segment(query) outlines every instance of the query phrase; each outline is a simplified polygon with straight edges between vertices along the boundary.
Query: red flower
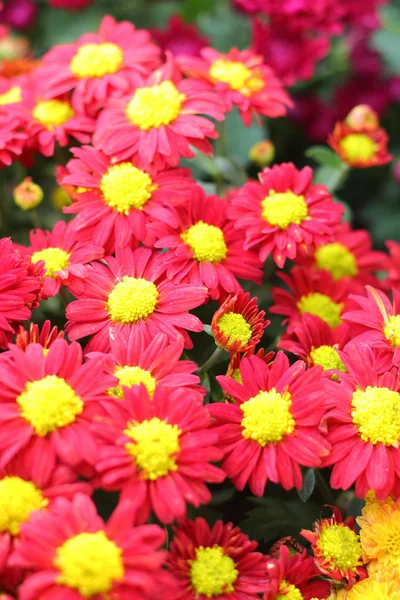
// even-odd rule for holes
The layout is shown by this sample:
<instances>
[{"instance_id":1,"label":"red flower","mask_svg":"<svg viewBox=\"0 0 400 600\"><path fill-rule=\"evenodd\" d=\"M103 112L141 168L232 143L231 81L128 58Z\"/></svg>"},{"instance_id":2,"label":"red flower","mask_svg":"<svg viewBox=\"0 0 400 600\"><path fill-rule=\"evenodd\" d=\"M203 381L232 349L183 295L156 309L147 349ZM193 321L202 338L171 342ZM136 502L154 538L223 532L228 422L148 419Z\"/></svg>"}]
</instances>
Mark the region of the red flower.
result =
<instances>
[{"instance_id":1,"label":"red flower","mask_svg":"<svg viewBox=\"0 0 400 600\"><path fill-rule=\"evenodd\" d=\"M246 249L257 246L260 258L263 262L271 253L278 267L282 268L287 258L294 259L303 247L317 246L333 239L334 233L333 226L339 224L343 211L343 206L332 201L332 197L325 185L312 185L312 170L308 166L299 171L291 163L285 163L264 169L259 175L260 183L253 181L246 183L232 200L228 215L235 223L236 228L245 230L246 236L244 247Z\"/></svg>"},{"instance_id":2,"label":"red flower","mask_svg":"<svg viewBox=\"0 0 400 600\"><path fill-rule=\"evenodd\" d=\"M152 510L162 523L171 523L174 519L181 520L186 516L186 502L196 507L211 500L211 495L205 483L220 483L225 477L224 472L209 462L221 460L221 453L216 447L217 433L209 430L210 417L206 409L186 390L177 389L173 391L157 387L151 400L144 385L125 388L124 402L109 403L105 407L109 417L99 417L93 425L93 430L101 444L96 465L101 485L105 490L122 490L122 498L137 506L142 520L147 520Z\"/></svg>"},{"instance_id":3,"label":"red flower","mask_svg":"<svg viewBox=\"0 0 400 600\"><path fill-rule=\"evenodd\" d=\"M49 5L55 8L60 8L70 10L80 10L92 4L93 0L49 0Z\"/></svg>"},{"instance_id":4,"label":"red flower","mask_svg":"<svg viewBox=\"0 0 400 600\"><path fill-rule=\"evenodd\" d=\"M0 111L0 169L9 166L21 155L23 151L28 138L28 135L26 129L26 123L20 117L12 116L5 111Z\"/></svg>"},{"instance_id":5,"label":"red flower","mask_svg":"<svg viewBox=\"0 0 400 600\"><path fill-rule=\"evenodd\" d=\"M338 122L328 139L328 143L337 153L342 160L353 168L367 168L384 165L391 161L393 157L387 150L388 136L386 132L383 128L371 129L367 127L363 128L355 128L350 126L344 122Z\"/></svg>"},{"instance_id":6,"label":"red flower","mask_svg":"<svg viewBox=\"0 0 400 600\"><path fill-rule=\"evenodd\" d=\"M86 352L94 350L106 352L110 349L110 327L122 328L127 327L135 329L137 333L146 331L153 337L160 332L165 333L171 341L183 341L186 348L192 348L192 343L187 331L203 331L203 323L196 317L187 312L203 304L207 296L207 289L203 286L187 284L174 284L165 277L166 266L163 257L150 249L140 248L134 251L127 248L117 249L116 258L110 257L104 260L103 264L95 263L88 270L88 275L85 281L85 290L78 301L70 303L67 308L67 317L69 321L66 328L71 339L79 339L92 333L93 337L86 348Z\"/></svg>"},{"instance_id":7,"label":"red flower","mask_svg":"<svg viewBox=\"0 0 400 600\"><path fill-rule=\"evenodd\" d=\"M192 521L187 520L174 530L174 538L171 543L167 563L170 571L177 581L177 590L170 600L205 600L210 597L216 600L256 600L266 587L265 565L267 559L260 553L255 551L257 547L257 542L251 540L230 522L225 524L219 520L211 528L203 518L199 517Z\"/></svg>"},{"instance_id":8,"label":"red flower","mask_svg":"<svg viewBox=\"0 0 400 600\"><path fill-rule=\"evenodd\" d=\"M172 55L177 56L182 55L199 56L202 48L209 45L209 39L200 33L196 25L192 24L188 24L184 22L180 15L174 15L170 17L165 30L154 28L150 29L151 35L161 48L165 52L169 51Z\"/></svg>"},{"instance_id":9,"label":"red flower","mask_svg":"<svg viewBox=\"0 0 400 600\"><path fill-rule=\"evenodd\" d=\"M25 351L29 344L39 344L43 347L44 351L48 350L51 345L58 339L63 339L65 334L64 330L58 331L57 326L51 327L51 322L47 319L43 324L41 328L36 324L31 322L29 325L29 332L21 326L16 336L16 345L20 348Z\"/></svg>"},{"instance_id":10,"label":"red flower","mask_svg":"<svg viewBox=\"0 0 400 600\"><path fill-rule=\"evenodd\" d=\"M248 482L253 495L262 496L268 480L280 484L287 490L294 487L302 489L302 476L300 465L314 467L321 465L321 458L329 453L329 445L319 431L319 425L326 412L325 394L321 368L313 367L307 371L303 361L298 361L290 367L286 356L280 351L270 367L258 356L245 356L240 365L242 384L226 376L217 377L218 383L235 399L236 404L217 403L208 406L211 416L216 420L213 424L219 435L219 446L225 454L223 468L237 489L242 490Z\"/></svg>"},{"instance_id":11,"label":"red flower","mask_svg":"<svg viewBox=\"0 0 400 600\"><path fill-rule=\"evenodd\" d=\"M387 280L383 282L384 286L390 288L400 288L400 243L392 240L388 240L385 244L389 252L390 256L387 261Z\"/></svg>"}]
</instances>

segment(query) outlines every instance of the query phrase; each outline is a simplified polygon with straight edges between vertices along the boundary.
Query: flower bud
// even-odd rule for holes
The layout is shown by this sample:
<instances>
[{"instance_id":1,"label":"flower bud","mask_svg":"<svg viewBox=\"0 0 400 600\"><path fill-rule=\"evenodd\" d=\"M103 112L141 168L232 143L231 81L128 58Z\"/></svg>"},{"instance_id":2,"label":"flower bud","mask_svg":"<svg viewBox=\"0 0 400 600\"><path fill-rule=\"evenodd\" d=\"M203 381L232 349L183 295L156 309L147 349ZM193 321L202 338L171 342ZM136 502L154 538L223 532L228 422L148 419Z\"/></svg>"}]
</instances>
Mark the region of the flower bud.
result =
<instances>
[{"instance_id":1,"label":"flower bud","mask_svg":"<svg viewBox=\"0 0 400 600\"><path fill-rule=\"evenodd\" d=\"M346 124L355 129L360 130L376 130L379 126L379 118L376 112L369 106L365 104L361 104L353 108L349 113L346 118Z\"/></svg>"},{"instance_id":2,"label":"flower bud","mask_svg":"<svg viewBox=\"0 0 400 600\"><path fill-rule=\"evenodd\" d=\"M255 164L261 168L263 168L269 165L273 162L275 154L275 148L273 144L270 140L264 140L259 142L252 147L249 152L249 157Z\"/></svg>"},{"instance_id":3,"label":"flower bud","mask_svg":"<svg viewBox=\"0 0 400 600\"><path fill-rule=\"evenodd\" d=\"M27 211L35 209L43 200L43 191L41 187L33 182L31 177L26 177L14 190L13 196L16 205L22 209Z\"/></svg>"},{"instance_id":4,"label":"flower bud","mask_svg":"<svg viewBox=\"0 0 400 600\"><path fill-rule=\"evenodd\" d=\"M51 203L55 209L61 211L65 206L69 206L72 202L71 197L66 190L62 186L58 186L51 192L50 199Z\"/></svg>"}]
</instances>

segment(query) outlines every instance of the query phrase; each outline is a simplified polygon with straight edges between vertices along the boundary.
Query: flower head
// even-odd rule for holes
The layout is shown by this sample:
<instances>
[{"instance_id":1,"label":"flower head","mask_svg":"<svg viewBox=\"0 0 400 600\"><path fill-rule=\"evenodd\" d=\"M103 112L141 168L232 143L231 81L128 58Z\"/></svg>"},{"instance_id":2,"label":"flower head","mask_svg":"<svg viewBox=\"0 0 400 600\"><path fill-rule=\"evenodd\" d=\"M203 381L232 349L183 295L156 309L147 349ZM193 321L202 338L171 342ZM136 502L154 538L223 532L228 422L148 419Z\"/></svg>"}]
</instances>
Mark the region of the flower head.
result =
<instances>
[{"instance_id":1,"label":"flower head","mask_svg":"<svg viewBox=\"0 0 400 600\"><path fill-rule=\"evenodd\" d=\"M44 196L42 188L37 184L33 183L31 177L26 177L19 185L14 188L13 195L15 204L24 210L32 210L41 204Z\"/></svg>"},{"instance_id":2,"label":"flower head","mask_svg":"<svg viewBox=\"0 0 400 600\"><path fill-rule=\"evenodd\" d=\"M339 590L337 598L339 600L376 600L380 599L385 600L400 600L400 587L398 577L394 578L375 578L369 577L357 583L349 590Z\"/></svg>"},{"instance_id":3,"label":"flower head","mask_svg":"<svg viewBox=\"0 0 400 600\"><path fill-rule=\"evenodd\" d=\"M149 32L164 52L169 52L174 56L184 55L199 56L202 49L210 44L208 38L201 34L195 24L186 24L179 14L171 16L164 30L153 28Z\"/></svg>"},{"instance_id":4,"label":"flower head","mask_svg":"<svg viewBox=\"0 0 400 600\"><path fill-rule=\"evenodd\" d=\"M39 344L43 347L45 354L51 345L58 339L63 339L65 334L63 330L59 331L57 326L51 327L51 322L47 319L43 324L41 328L36 324L31 322L28 330L21 326L16 336L16 345L24 351L31 344Z\"/></svg>"},{"instance_id":5,"label":"flower head","mask_svg":"<svg viewBox=\"0 0 400 600\"><path fill-rule=\"evenodd\" d=\"M333 148L344 162L354 168L366 168L384 165L391 161L393 157L388 152L387 147L388 137L386 131L381 128L371 130L369 127L357 128L349 126L346 122L338 122L328 140L329 145Z\"/></svg>"},{"instance_id":6,"label":"flower head","mask_svg":"<svg viewBox=\"0 0 400 600\"><path fill-rule=\"evenodd\" d=\"M13 161L17 159L22 153L25 147L28 137L26 126L26 122L22 119L20 117L8 114L4 111L0 111L0 169L11 165Z\"/></svg>"}]
</instances>

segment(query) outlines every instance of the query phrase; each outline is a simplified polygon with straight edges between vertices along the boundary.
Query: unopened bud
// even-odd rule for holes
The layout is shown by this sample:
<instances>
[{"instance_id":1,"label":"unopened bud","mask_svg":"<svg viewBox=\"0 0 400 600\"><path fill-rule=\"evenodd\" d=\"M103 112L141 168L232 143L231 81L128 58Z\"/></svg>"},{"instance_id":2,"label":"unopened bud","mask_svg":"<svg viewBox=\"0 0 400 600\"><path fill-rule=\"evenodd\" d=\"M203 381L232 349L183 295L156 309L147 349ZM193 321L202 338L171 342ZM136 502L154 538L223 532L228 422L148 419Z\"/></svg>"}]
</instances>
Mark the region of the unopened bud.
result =
<instances>
[{"instance_id":1,"label":"unopened bud","mask_svg":"<svg viewBox=\"0 0 400 600\"><path fill-rule=\"evenodd\" d=\"M15 203L22 209L27 211L35 209L43 200L43 191L41 187L33 182L32 181L31 177L26 177L14 190L13 194Z\"/></svg>"},{"instance_id":2,"label":"unopened bud","mask_svg":"<svg viewBox=\"0 0 400 600\"><path fill-rule=\"evenodd\" d=\"M67 191L63 187L59 186L54 189L51 193L50 198L51 203L54 207L56 209L60 211L66 206L69 206L72 202L71 198Z\"/></svg>"},{"instance_id":3,"label":"unopened bud","mask_svg":"<svg viewBox=\"0 0 400 600\"><path fill-rule=\"evenodd\" d=\"M252 147L249 152L249 157L255 164L261 168L263 168L269 165L273 162L275 154L275 148L273 143L269 140L264 140L259 142Z\"/></svg>"},{"instance_id":4,"label":"unopened bud","mask_svg":"<svg viewBox=\"0 0 400 600\"><path fill-rule=\"evenodd\" d=\"M353 128L357 130L376 130L379 126L379 118L377 114L370 106L365 104L361 104L353 108L349 113L346 118L346 124Z\"/></svg>"}]
</instances>

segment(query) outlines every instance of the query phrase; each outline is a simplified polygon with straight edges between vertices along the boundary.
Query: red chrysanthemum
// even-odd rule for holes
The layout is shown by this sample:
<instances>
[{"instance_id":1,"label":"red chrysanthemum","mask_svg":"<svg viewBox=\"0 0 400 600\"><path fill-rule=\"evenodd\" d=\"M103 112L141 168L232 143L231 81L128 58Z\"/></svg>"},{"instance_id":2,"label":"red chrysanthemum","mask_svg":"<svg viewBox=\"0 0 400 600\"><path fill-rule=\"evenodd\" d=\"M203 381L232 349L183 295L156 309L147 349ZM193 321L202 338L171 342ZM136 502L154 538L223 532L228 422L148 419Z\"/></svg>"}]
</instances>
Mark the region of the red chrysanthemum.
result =
<instances>
[{"instance_id":1,"label":"red chrysanthemum","mask_svg":"<svg viewBox=\"0 0 400 600\"><path fill-rule=\"evenodd\" d=\"M0 110L0 169L11 165L13 161L17 159L22 153L28 140L28 136L26 126L26 122L18 116L10 115L4 110Z\"/></svg>"},{"instance_id":2,"label":"red chrysanthemum","mask_svg":"<svg viewBox=\"0 0 400 600\"><path fill-rule=\"evenodd\" d=\"M122 496L138 507L142 519L147 520L152 510L162 523L171 523L174 519L181 520L186 516L186 503L196 507L211 500L211 494L205 483L220 483L225 477L225 473L209 462L221 460L222 454L216 447L217 433L209 429L211 419L209 413L197 400L197 395L191 395L190 391L177 389L173 391L158 386L151 400L144 384L125 389L124 402L109 402L105 408L109 417L98 417L92 428L100 444L96 466L101 487L107 490L122 490Z\"/></svg>"},{"instance_id":3,"label":"red chrysanthemum","mask_svg":"<svg viewBox=\"0 0 400 600\"><path fill-rule=\"evenodd\" d=\"M393 156L388 153L387 145L389 137L383 128L371 129L369 127L359 128L352 127L345 122L337 122L332 133L328 138L328 143L339 156L342 160L353 168L367 168L384 165L391 161Z\"/></svg>"},{"instance_id":4,"label":"red chrysanthemum","mask_svg":"<svg viewBox=\"0 0 400 600\"><path fill-rule=\"evenodd\" d=\"M214 420L213 425L219 434L219 446L224 453L223 468L237 489L242 490L248 482L253 495L262 496L268 480L280 484L287 490L293 488L302 489L302 474L300 466L316 467L321 465L321 458L329 453L330 447L319 430L320 423L326 412L324 384L321 367L313 367L307 370L304 361L297 361L292 367L283 352L279 352L270 367L258 356L246 356L239 365L242 384L226 376L217 377L218 383L236 400L235 404L218 403L207 406Z\"/></svg>"},{"instance_id":5,"label":"red chrysanthemum","mask_svg":"<svg viewBox=\"0 0 400 600\"><path fill-rule=\"evenodd\" d=\"M246 236L244 247L246 249L253 247L259 248L259 258L263 261L271 254L278 267L282 268L287 258L294 259L302 249L320 245L334 239L334 226L339 223L343 212L343 206L333 201L328 189L322 185L312 185L312 168L306 167L299 171L289 162L263 170L259 175L260 182L253 181L246 183L232 200L228 215L234 222L236 228L245 230Z\"/></svg>"},{"instance_id":6,"label":"red chrysanthemum","mask_svg":"<svg viewBox=\"0 0 400 600\"><path fill-rule=\"evenodd\" d=\"M187 520L174 530L174 537L171 542L167 562L167 566L177 582L176 592L171 596L171 600L204 600L212 598L216 600L257 600L259 596L266 588L266 557L256 551L258 544L247 537L238 527L234 527L232 523L224 523L219 520L210 528L205 519L199 517L192 521Z\"/></svg>"},{"instance_id":7,"label":"red chrysanthemum","mask_svg":"<svg viewBox=\"0 0 400 600\"><path fill-rule=\"evenodd\" d=\"M134 527L135 514L130 503L120 502L106 524L100 517L93 502L86 495L78 494L70 501L59 497L48 511L38 511L23 525L19 542L12 559L12 563L26 570L27 575L19 591L19 600L35 600L39 598L57 600L98 600L108 597L114 597L123 600L153 600L164 580L161 568L165 555L160 549L165 539L165 532L157 525L145 525Z\"/></svg>"},{"instance_id":8,"label":"red chrysanthemum","mask_svg":"<svg viewBox=\"0 0 400 600\"><path fill-rule=\"evenodd\" d=\"M387 270L387 279L382 282L384 287L389 289L394 288L400 289L400 243L392 240L388 240L385 244L389 252L390 257L387 260L386 268Z\"/></svg>"},{"instance_id":9,"label":"red chrysanthemum","mask_svg":"<svg viewBox=\"0 0 400 600\"><path fill-rule=\"evenodd\" d=\"M112 100L99 117L93 141L95 146L116 160L120 161L131 159L140 167L148 168L150 165L159 170L169 166L177 166L181 157L190 158L195 157L191 146L209 155L214 151L209 140L218 138L214 123L210 119L223 120L225 109L224 103L216 94L210 91L207 83L192 79L184 79L176 63L170 56L167 63L146 78L136 75L133 84L134 92L121 99Z\"/></svg>"},{"instance_id":10,"label":"red chrysanthemum","mask_svg":"<svg viewBox=\"0 0 400 600\"><path fill-rule=\"evenodd\" d=\"M85 290L78 300L69 304L66 310L69 321L66 328L71 339L78 339L93 334L92 338L85 350L107 352L110 348L110 328L114 326L118 328L130 327L138 331L146 331L153 337L160 332L165 333L171 341L183 341L186 348L192 348L192 343L186 330L199 332L203 330L203 325L199 319L187 312L204 303L207 297L207 289L203 286L188 284L175 284L165 277L166 267L162 255L144 247L133 251L128 248L117 249L116 258L110 257L104 260L103 264L95 263L88 270L88 275L85 281Z\"/></svg>"},{"instance_id":11,"label":"red chrysanthemum","mask_svg":"<svg viewBox=\"0 0 400 600\"><path fill-rule=\"evenodd\" d=\"M169 52L175 56L184 55L199 56L202 48L209 45L209 39L201 34L199 30L195 24L189 24L184 22L181 16L177 14L172 16L169 20L165 29L151 28L150 32L152 36L164 52Z\"/></svg>"},{"instance_id":12,"label":"red chrysanthemum","mask_svg":"<svg viewBox=\"0 0 400 600\"><path fill-rule=\"evenodd\" d=\"M228 202L214 195L207 197L201 186L193 186L190 200L184 205L176 207L177 223L154 223L148 228L158 239L154 247L171 250L164 255L164 263L168 265L167 276L178 282L189 282L195 284L204 284L208 289L212 299L224 299L229 293L236 293L242 288L236 278L253 281L261 286L262 278L261 263L255 251L247 251L243 250L244 234L235 230L233 224L227 217Z\"/></svg>"},{"instance_id":13,"label":"red chrysanthemum","mask_svg":"<svg viewBox=\"0 0 400 600\"><path fill-rule=\"evenodd\" d=\"M22 326L21 325L16 336L16 345L20 348L25 351L29 344L40 344L46 352L52 344L58 339L63 339L65 334L63 330L59 331L57 326L51 327L51 321L45 320L41 328L36 324L31 322L29 325L29 331Z\"/></svg>"},{"instance_id":14,"label":"red chrysanthemum","mask_svg":"<svg viewBox=\"0 0 400 600\"><path fill-rule=\"evenodd\" d=\"M75 221L77 230L87 238L111 251L117 246L124 247L136 240L146 241L147 232L146 225L156 220L178 227L178 221L173 208L188 199L193 182L188 169L180 168L170 169L160 172L151 167L145 170L140 169L130 162L117 162L91 146L71 149L75 158L68 162L66 175L62 179L62 183L84 189L83 193L76 194L72 205L63 211L79 215Z\"/></svg>"},{"instance_id":15,"label":"red chrysanthemum","mask_svg":"<svg viewBox=\"0 0 400 600\"><path fill-rule=\"evenodd\" d=\"M236 48L232 48L227 54L222 54L212 48L206 48L200 51L201 58L186 56L179 57L178 62L184 72L188 75L208 82L210 89L214 89L224 100L228 112L236 105L244 122L249 127L253 117L261 115L273 118L287 114L287 107L292 106L292 102L283 87L280 81L275 75L270 67L265 64L263 58L250 50L240 51Z\"/></svg>"},{"instance_id":16,"label":"red chrysanthemum","mask_svg":"<svg viewBox=\"0 0 400 600\"><path fill-rule=\"evenodd\" d=\"M93 0L49 0L49 5L55 8L60 8L69 10L73 11L78 10L85 8L91 4L92 4Z\"/></svg>"}]
</instances>

